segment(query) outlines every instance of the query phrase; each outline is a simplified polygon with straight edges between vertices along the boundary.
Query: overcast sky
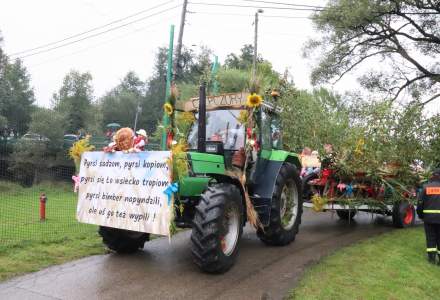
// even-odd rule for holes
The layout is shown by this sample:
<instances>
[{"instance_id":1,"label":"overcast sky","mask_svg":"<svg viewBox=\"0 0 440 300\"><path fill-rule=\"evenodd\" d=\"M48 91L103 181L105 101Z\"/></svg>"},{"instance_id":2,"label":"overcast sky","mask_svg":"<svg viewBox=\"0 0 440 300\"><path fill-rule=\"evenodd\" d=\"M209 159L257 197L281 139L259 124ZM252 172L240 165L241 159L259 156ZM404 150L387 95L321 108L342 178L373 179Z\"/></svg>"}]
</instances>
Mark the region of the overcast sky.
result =
<instances>
[{"instance_id":1,"label":"overcast sky","mask_svg":"<svg viewBox=\"0 0 440 300\"><path fill-rule=\"evenodd\" d=\"M73 68L82 72L89 71L93 77L94 95L96 99L118 84L128 71L134 71L144 80L151 76L154 60L158 47L168 45L170 24L175 24L175 46L179 28L182 0L132 0L128 1L108 0L41 0L37 1L23 0L2 0L2 8L0 14L0 29L4 39L3 48L12 58L21 57L30 74L38 105L49 106L52 94L60 88L64 76ZM202 45L211 48L222 63L229 52L237 53L244 44L252 44L254 37L254 15L257 9L253 7L238 7L199 5L195 2L209 3L234 4L245 6L258 6L258 1L240 0L192 0L189 5L183 41L186 46L193 46L196 50ZM258 50L259 54L273 63L275 69L282 74L287 67L298 88L311 88L309 80L312 61L302 58L302 47L309 38L317 35L309 18L311 12L287 9L274 9L266 7L277 5L260 3L265 8L260 18ZM73 35L84 32L134 14L137 15L98 30L51 46L24 53L20 52L67 38ZM358 86L354 74L349 74L333 88L337 91L342 92ZM327 0L292 0L284 3L324 6ZM439 103L435 101L428 106L428 111L440 111ZM82 39L91 35L97 35L65 46L63 44ZM60 47L50 51L45 51L52 47ZM118 26L122 28L110 30Z\"/></svg>"},{"instance_id":2,"label":"overcast sky","mask_svg":"<svg viewBox=\"0 0 440 300\"><path fill-rule=\"evenodd\" d=\"M0 12L0 29L4 38L3 48L9 55L56 41L91 29L162 4L164 5L136 16L89 34L100 32L145 17L143 20L92 38L50 51L23 58L24 63L31 76L38 104L48 106L53 93L60 87L64 76L70 70L89 71L93 77L94 94L97 98L116 85L128 71L133 70L144 80L151 75L155 54L158 47L168 45L170 24L176 25L175 40L176 44L180 17L182 0L132 0L128 1L106 0L41 0L37 1L21 0L2 0L2 8ZM309 62L301 57L301 49L304 43L314 33L311 21L307 18L311 11L300 11L264 8L259 24L259 53L265 58L272 62L276 70L282 73L287 67L291 73L298 88L309 88ZM185 45L197 47L204 45L212 49L222 62L229 53L238 52L245 43L253 43L253 21L256 8L223 7L189 4L187 19L183 40ZM206 3L238 4L247 6L257 4L250 2L236 1L197 0ZM284 2L312 5L324 5L326 0L297 0ZM22 56L46 49L45 48L11 57ZM165 10L169 10L154 16L147 16ZM63 43L84 38L81 36ZM260 6L273 6L262 2Z\"/></svg>"}]
</instances>

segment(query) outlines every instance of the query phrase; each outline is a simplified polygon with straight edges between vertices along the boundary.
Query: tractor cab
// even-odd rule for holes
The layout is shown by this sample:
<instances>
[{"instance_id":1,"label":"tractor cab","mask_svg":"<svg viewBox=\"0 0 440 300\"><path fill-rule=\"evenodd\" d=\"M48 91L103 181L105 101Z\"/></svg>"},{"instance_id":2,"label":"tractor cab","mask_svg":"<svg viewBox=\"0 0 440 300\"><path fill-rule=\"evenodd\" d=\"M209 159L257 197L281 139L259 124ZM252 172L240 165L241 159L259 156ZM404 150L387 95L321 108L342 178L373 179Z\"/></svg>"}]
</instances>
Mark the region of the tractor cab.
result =
<instances>
[{"instance_id":1,"label":"tractor cab","mask_svg":"<svg viewBox=\"0 0 440 300\"><path fill-rule=\"evenodd\" d=\"M232 168L232 158L235 152L245 148L246 138L245 125L240 122L240 113L245 111L241 109L219 109L217 110L211 110L206 112L206 138L205 149L206 153L216 154L224 156L225 164L226 168ZM188 136L188 144L190 151L197 151L198 135L198 113L195 114L196 120L191 129Z\"/></svg>"},{"instance_id":2,"label":"tractor cab","mask_svg":"<svg viewBox=\"0 0 440 300\"><path fill-rule=\"evenodd\" d=\"M200 120L198 110L198 98L191 99L179 105L181 111L189 111L193 113L196 121L192 124L187 140L188 146L190 151L195 151L221 155L224 156L225 167L229 170L232 166L232 160L235 153L244 149L249 136L243 116L247 113L246 100L248 93L240 93L238 94L225 94L218 96L207 97L206 115L203 121L204 127L205 145L203 150L198 148ZM274 103L263 102L257 113L258 132L253 137L258 145L258 155L261 155L261 150L265 150L265 155L269 151L282 149L282 137L281 122L279 114L280 110Z\"/></svg>"}]
</instances>

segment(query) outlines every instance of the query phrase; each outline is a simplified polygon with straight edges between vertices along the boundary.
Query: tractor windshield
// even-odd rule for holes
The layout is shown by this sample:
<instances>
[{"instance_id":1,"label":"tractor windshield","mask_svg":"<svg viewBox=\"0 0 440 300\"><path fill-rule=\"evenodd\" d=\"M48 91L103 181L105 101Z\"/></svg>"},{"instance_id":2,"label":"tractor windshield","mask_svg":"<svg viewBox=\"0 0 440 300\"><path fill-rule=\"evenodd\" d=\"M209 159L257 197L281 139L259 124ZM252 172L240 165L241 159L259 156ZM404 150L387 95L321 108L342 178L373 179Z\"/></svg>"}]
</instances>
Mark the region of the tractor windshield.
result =
<instances>
[{"instance_id":1,"label":"tractor windshield","mask_svg":"<svg viewBox=\"0 0 440 300\"><path fill-rule=\"evenodd\" d=\"M206 141L222 141L224 145L224 150L238 150L244 146L245 136L244 126L238 121L239 115L241 110L217 110L213 111L207 111L206 116ZM190 149L196 149L197 147L198 126L196 121L193 125L188 138ZM197 113L195 118L198 118Z\"/></svg>"}]
</instances>

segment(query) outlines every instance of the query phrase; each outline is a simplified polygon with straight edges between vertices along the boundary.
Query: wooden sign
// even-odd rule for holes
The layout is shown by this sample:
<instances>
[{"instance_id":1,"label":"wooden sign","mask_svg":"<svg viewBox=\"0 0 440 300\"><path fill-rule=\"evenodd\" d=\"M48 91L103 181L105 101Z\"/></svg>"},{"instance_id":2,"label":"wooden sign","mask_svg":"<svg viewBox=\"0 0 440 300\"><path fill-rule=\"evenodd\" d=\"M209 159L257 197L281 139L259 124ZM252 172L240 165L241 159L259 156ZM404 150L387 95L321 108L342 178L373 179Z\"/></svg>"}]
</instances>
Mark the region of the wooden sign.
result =
<instances>
[{"instance_id":1,"label":"wooden sign","mask_svg":"<svg viewBox=\"0 0 440 300\"><path fill-rule=\"evenodd\" d=\"M222 108L241 108L245 107L247 99L249 93L245 92L239 93L230 93L213 96L207 96L206 101L206 109L210 110ZM181 102L176 102L176 109L183 111L194 111L198 110L199 104L199 99L200 98L196 97L189 100Z\"/></svg>"}]
</instances>

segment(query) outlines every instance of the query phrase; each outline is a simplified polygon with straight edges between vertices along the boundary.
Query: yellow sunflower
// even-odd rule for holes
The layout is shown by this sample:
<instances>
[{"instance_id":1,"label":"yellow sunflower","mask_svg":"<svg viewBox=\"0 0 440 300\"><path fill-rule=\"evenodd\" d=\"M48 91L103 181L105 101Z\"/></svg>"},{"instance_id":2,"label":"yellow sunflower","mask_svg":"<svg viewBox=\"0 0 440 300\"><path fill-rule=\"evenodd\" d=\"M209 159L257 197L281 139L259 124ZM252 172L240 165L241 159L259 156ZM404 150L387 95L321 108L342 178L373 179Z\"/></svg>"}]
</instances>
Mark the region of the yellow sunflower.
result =
<instances>
[{"instance_id":1,"label":"yellow sunflower","mask_svg":"<svg viewBox=\"0 0 440 300\"><path fill-rule=\"evenodd\" d=\"M261 104L263 100L261 96L257 94L253 93L247 97L247 100L246 104L247 106L252 108L259 107Z\"/></svg>"},{"instance_id":2,"label":"yellow sunflower","mask_svg":"<svg viewBox=\"0 0 440 300\"><path fill-rule=\"evenodd\" d=\"M170 116L173 114L173 106L169 103L165 103L163 107L164 110L167 115Z\"/></svg>"}]
</instances>

